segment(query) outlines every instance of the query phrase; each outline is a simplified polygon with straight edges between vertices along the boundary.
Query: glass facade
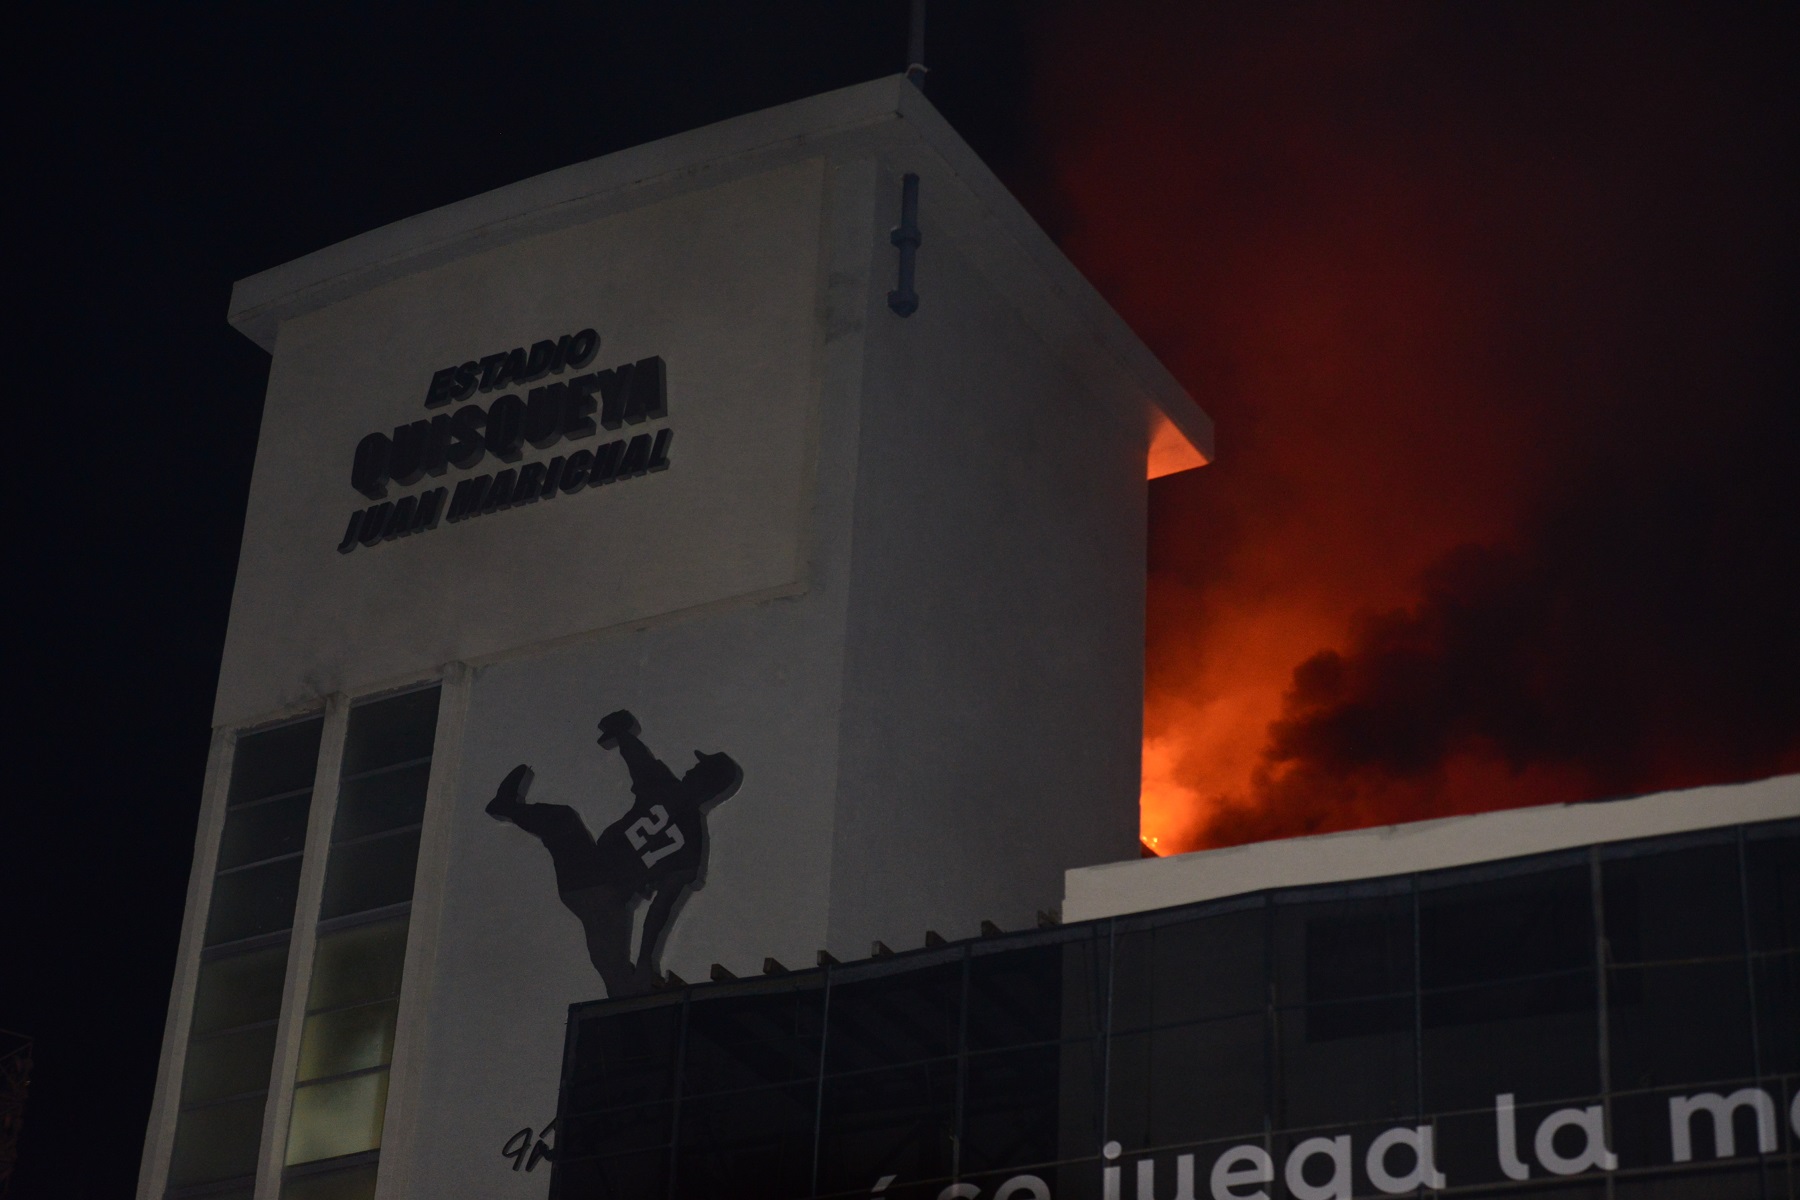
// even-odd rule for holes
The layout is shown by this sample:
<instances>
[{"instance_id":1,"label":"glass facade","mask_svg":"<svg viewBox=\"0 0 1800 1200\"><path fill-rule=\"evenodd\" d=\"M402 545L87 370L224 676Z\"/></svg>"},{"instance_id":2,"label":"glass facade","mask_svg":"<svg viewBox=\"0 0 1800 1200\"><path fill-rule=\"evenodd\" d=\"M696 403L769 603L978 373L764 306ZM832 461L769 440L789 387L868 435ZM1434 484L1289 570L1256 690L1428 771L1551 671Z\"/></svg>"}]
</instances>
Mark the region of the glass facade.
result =
<instances>
[{"instance_id":1,"label":"glass facade","mask_svg":"<svg viewBox=\"0 0 1800 1200\"><path fill-rule=\"evenodd\" d=\"M300 1048L297 1076L284 1159L283 1200L365 1200L373 1196L393 1052L413 884L435 736L440 689L435 686L357 705L350 711Z\"/></svg>"},{"instance_id":2,"label":"glass facade","mask_svg":"<svg viewBox=\"0 0 1800 1200\"><path fill-rule=\"evenodd\" d=\"M1800 820L1714 830L1360 882L1282 890L1031 933L987 938L888 958L577 1006L570 1013L552 1190L558 1200L669 1197L844 1197L1144 1200L1329 1200L1405 1194L1705 1200L1800 1197Z\"/></svg>"},{"instance_id":3,"label":"glass facade","mask_svg":"<svg viewBox=\"0 0 1800 1200\"><path fill-rule=\"evenodd\" d=\"M323 723L318 716L239 736L235 749L183 1072L169 1185L172 1195L200 1194L248 1198L257 1165L301 865Z\"/></svg>"}]
</instances>

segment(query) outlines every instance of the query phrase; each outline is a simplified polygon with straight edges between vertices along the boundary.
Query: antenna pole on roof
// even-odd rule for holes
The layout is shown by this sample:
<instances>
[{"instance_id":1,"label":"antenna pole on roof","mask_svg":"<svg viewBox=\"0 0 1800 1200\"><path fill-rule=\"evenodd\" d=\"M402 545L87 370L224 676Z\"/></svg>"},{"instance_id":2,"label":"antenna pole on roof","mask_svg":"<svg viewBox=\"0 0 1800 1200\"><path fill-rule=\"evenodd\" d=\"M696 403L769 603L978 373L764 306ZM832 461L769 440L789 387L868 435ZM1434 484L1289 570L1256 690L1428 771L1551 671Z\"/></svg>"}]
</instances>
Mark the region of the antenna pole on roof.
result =
<instances>
[{"instance_id":1,"label":"antenna pole on roof","mask_svg":"<svg viewBox=\"0 0 1800 1200\"><path fill-rule=\"evenodd\" d=\"M927 68L924 64L925 0L911 0L910 26L908 52L908 65L904 76L923 93Z\"/></svg>"}]
</instances>

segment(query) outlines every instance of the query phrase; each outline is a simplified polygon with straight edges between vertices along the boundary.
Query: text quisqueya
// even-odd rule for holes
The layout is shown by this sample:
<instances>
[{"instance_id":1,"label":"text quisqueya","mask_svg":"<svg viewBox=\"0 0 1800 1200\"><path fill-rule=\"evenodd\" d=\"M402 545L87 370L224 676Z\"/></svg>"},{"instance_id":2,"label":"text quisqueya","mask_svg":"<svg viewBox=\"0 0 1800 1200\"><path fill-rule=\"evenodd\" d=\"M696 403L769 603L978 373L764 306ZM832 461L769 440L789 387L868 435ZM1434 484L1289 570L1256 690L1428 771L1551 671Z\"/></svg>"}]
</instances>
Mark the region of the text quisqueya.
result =
<instances>
[{"instance_id":1,"label":"text quisqueya","mask_svg":"<svg viewBox=\"0 0 1800 1200\"><path fill-rule=\"evenodd\" d=\"M376 503L352 513L338 549L342 553L436 528L440 519L455 522L649 474L668 468L673 429L667 427L620 437L595 447L459 480L452 495L448 486L387 500L389 484L405 488L453 470L472 471L491 456L501 463L517 463L528 446L540 450L667 417L666 366L658 355L562 379L548 378L582 371L597 358L601 339L593 329L577 332L434 371L424 398L428 409L459 404L454 410L368 434L355 447L350 485ZM487 403L466 401L478 394L545 381L522 392L507 392Z\"/></svg>"}]
</instances>

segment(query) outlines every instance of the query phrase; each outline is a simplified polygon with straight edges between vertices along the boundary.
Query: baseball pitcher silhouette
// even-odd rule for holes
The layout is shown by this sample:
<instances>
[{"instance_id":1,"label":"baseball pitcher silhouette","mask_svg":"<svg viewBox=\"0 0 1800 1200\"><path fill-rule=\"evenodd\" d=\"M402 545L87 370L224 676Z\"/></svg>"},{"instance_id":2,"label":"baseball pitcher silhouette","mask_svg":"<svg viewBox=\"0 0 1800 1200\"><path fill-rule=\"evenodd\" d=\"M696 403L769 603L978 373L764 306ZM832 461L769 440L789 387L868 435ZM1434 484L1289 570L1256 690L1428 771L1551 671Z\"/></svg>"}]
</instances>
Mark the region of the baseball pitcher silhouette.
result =
<instances>
[{"instance_id":1,"label":"baseball pitcher silhouette","mask_svg":"<svg viewBox=\"0 0 1800 1200\"><path fill-rule=\"evenodd\" d=\"M609 999L643 992L657 979L661 939L686 893L701 882L706 850L706 812L735 793L744 777L740 766L726 754L695 751L696 762L679 778L641 742L639 723L629 711L619 709L599 721L599 745L618 750L631 773L633 808L594 838L577 812L565 805L528 803L525 799L534 773L523 763L508 774L485 811L537 837L551 855L560 900L583 924L589 957L604 982ZM638 957L634 964L630 950L634 909L642 898L650 898Z\"/></svg>"}]
</instances>

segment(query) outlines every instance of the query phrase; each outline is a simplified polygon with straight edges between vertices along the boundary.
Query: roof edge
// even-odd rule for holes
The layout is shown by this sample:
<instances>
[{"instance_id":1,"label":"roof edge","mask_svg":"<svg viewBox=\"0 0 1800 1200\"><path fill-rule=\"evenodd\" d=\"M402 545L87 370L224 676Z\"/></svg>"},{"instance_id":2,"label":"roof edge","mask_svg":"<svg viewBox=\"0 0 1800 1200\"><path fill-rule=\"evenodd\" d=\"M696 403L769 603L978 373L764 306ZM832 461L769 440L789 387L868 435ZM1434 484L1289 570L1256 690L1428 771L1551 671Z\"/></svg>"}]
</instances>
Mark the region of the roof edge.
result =
<instances>
[{"instance_id":1,"label":"roof edge","mask_svg":"<svg viewBox=\"0 0 1800 1200\"><path fill-rule=\"evenodd\" d=\"M1052 239L921 91L895 76L903 85L897 97L899 115L915 128L986 208L1009 219L1007 224L1019 233L1014 243L1051 281L1052 288L1105 348L1124 374L1137 383L1207 464L1216 459L1213 421L1181 384Z\"/></svg>"},{"instance_id":2,"label":"roof edge","mask_svg":"<svg viewBox=\"0 0 1800 1200\"><path fill-rule=\"evenodd\" d=\"M1004 237L1125 377L1133 382L1206 462L1214 458L1213 424L1209 417L922 93L902 75L893 75L753 112L550 171L379 227L235 282L227 314L230 324L271 354L282 322L414 272L631 207L689 187L703 174L720 181L817 150L851 133L900 122L955 175L980 207L997 219L991 231Z\"/></svg>"},{"instance_id":3,"label":"roof edge","mask_svg":"<svg viewBox=\"0 0 1800 1200\"><path fill-rule=\"evenodd\" d=\"M1123 915L1279 888L1354 881L1503 860L1559 850L1800 816L1800 773L1746 783L1707 786L1604 801L1544 805L1427 820L1078 868L1065 872L1063 920L1071 921Z\"/></svg>"},{"instance_id":4,"label":"roof edge","mask_svg":"<svg viewBox=\"0 0 1800 1200\"><path fill-rule=\"evenodd\" d=\"M272 354L280 322L407 274L462 256L574 224L629 194L681 182L708 168L719 168L783 146L799 149L807 143L899 117L901 89L917 92L901 75L870 81L729 119L546 172L387 224L235 282L228 307L228 323Z\"/></svg>"}]
</instances>

